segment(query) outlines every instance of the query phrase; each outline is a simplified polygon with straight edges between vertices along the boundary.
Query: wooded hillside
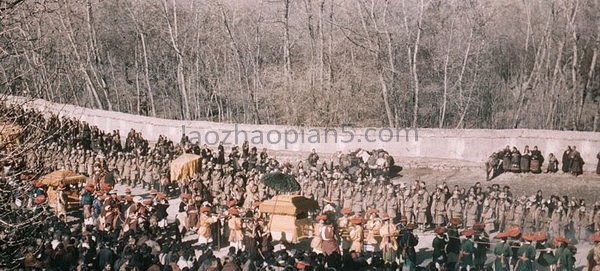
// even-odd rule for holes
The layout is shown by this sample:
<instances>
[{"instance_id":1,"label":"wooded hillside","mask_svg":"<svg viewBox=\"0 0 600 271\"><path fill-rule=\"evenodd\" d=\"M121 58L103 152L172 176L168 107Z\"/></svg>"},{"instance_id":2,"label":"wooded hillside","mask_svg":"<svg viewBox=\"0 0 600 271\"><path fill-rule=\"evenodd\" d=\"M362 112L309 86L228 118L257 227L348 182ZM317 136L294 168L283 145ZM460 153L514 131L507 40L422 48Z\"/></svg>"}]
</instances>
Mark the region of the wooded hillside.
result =
<instances>
[{"instance_id":1,"label":"wooded hillside","mask_svg":"<svg viewBox=\"0 0 600 271\"><path fill-rule=\"evenodd\" d=\"M0 2L0 92L41 98L62 103L168 118L250 123L322 126L374 126L468 128L511 128L600 130L600 82L598 54L600 47L600 0L197 0L7 0Z\"/></svg>"}]
</instances>

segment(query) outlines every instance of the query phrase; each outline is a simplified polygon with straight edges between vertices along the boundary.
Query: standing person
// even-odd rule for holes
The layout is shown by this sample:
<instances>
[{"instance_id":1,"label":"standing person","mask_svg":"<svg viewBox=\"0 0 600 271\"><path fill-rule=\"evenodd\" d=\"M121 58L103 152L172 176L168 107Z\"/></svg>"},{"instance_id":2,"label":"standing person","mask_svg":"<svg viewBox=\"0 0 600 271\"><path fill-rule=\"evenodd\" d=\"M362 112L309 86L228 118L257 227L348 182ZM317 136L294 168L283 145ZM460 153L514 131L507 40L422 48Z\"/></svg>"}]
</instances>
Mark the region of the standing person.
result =
<instances>
[{"instance_id":1,"label":"standing person","mask_svg":"<svg viewBox=\"0 0 600 271\"><path fill-rule=\"evenodd\" d=\"M574 270L573 265L574 264L573 259L573 255L571 251L568 247L568 243L569 243L568 239L567 239L562 236L559 236L554 239L556 246L556 271L570 271Z\"/></svg>"},{"instance_id":2,"label":"standing person","mask_svg":"<svg viewBox=\"0 0 600 271\"><path fill-rule=\"evenodd\" d=\"M475 232L474 242L475 244L474 263L476 270L484 270L484 266L487 258L487 253L490 247L490 240L488 235L485 231L485 223L476 223L473 228Z\"/></svg>"},{"instance_id":3,"label":"standing person","mask_svg":"<svg viewBox=\"0 0 600 271\"><path fill-rule=\"evenodd\" d=\"M568 173L570 170L571 166L571 162L570 158L571 154L572 151L571 146L567 146L567 149L563 152L562 161L562 169L563 173Z\"/></svg>"},{"instance_id":4,"label":"standing person","mask_svg":"<svg viewBox=\"0 0 600 271\"><path fill-rule=\"evenodd\" d=\"M327 218L328 217L324 215L320 215L315 218L316 222L318 222L313 225L313 238L310 244L311 248L312 248L313 252L318 253L316 254L322 253L322 245L321 230L324 226L324 223Z\"/></svg>"},{"instance_id":5,"label":"standing person","mask_svg":"<svg viewBox=\"0 0 600 271\"><path fill-rule=\"evenodd\" d=\"M520 162L520 171L524 173L528 173L530 170L530 165L531 153L528 145L526 145L524 150L523 151Z\"/></svg>"},{"instance_id":6,"label":"standing person","mask_svg":"<svg viewBox=\"0 0 600 271\"><path fill-rule=\"evenodd\" d=\"M474 244L472 238L475 232L471 229L467 229L462 232L462 235L466 237L462 242L460 247L459 262L459 266L460 270L469 270L473 269L474 265L474 257L475 249Z\"/></svg>"},{"instance_id":7,"label":"standing person","mask_svg":"<svg viewBox=\"0 0 600 271\"><path fill-rule=\"evenodd\" d=\"M600 175L600 152L599 152L596 157L598 160L596 171L597 172L595 173Z\"/></svg>"},{"instance_id":8,"label":"standing person","mask_svg":"<svg viewBox=\"0 0 600 271\"><path fill-rule=\"evenodd\" d=\"M233 207L228 210L230 217L228 221L229 235L229 242L231 247L235 247L237 249L242 249L242 244L243 238L244 236L242 230L242 221L239 215L239 209Z\"/></svg>"},{"instance_id":9,"label":"standing person","mask_svg":"<svg viewBox=\"0 0 600 271\"><path fill-rule=\"evenodd\" d=\"M551 154L550 152L548 159L548 167L546 173L554 173L558 172L559 168L559 166L558 168L559 163L557 159L552 152Z\"/></svg>"},{"instance_id":10,"label":"standing person","mask_svg":"<svg viewBox=\"0 0 600 271\"><path fill-rule=\"evenodd\" d=\"M507 271L511 270L510 265L510 260L509 260L512 256L512 250L510 246L507 242L508 234L505 232L500 232L496 234L495 238L500 239L500 240L496 245L494 249L495 260L494 263L494 271Z\"/></svg>"},{"instance_id":11,"label":"standing person","mask_svg":"<svg viewBox=\"0 0 600 271\"><path fill-rule=\"evenodd\" d=\"M577 151L576 146L573 146L569 157L571 162L570 168L570 172L575 176L581 175L583 173L583 169L582 168L584 164L584 162L579 152Z\"/></svg>"},{"instance_id":12,"label":"standing person","mask_svg":"<svg viewBox=\"0 0 600 271\"><path fill-rule=\"evenodd\" d=\"M329 220L327 220L325 224L321 229L322 248L323 252L326 256L331 254L335 252L339 253L339 245L336 239L336 236L335 231L333 226Z\"/></svg>"},{"instance_id":13,"label":"standing person","mask_svg":"<svg viewBox=\"0 0 600 271\"><path fill-rule=\"evenodd\" d=\"M456 270L456 265L459 257L461 244L460 239L458 228L462 223L461 219L455 218L450 219L447 231L448 237L449 239L446 248L447 259L447 264L446 268L450 271Z\"/></svg>"},{"instance_id":14,"label":"standing person","mask_svg":"<svg viewBox=\"0 0 600 271\"><path fill-rule=\"evenodd\" d=\"M600 232L597 233L593 235L592 235L591 239L594 243L594 245L587 255L588 271L593 271L597 269L600 264Z\"/></svg>"},{"instance_id":15,"label":"standing person","mask_svg":"<svg viewBox=\"0 0 600 271\"><path fill-rule=\"evenodd\" d=\"M542 167L544 160L544 158L540 151L539 151L537 146L534 146L533 150L531 152L531 156L530 169L532 173L541 173L542 171Z\"/></svg>"},{"instance_id":16,"label":"standing person","mask_svg":"<svg viewBox=\"0 0 600 271\"><path fill-rule=\"evenodd\" d=\"M362 225L363 219L360 217L354 217L350 219L350 221L353 225L349 233L349 237L351 241L351 244L349 250L350 252L355 251L353 252L361 253L363 249L363 243L364 233Z\"/></svg>"},{"instance_id":17,"label":"standing person","mask_svg":"<svg viewBox=\"0 0 600 271\"><path fill-rule=\"evenodd\" d=\"M437 226L434 231L436 235L433 240L432 243L433 252L432 256L432 260L438 270L447 265L447 255L445 250L448 242L448 237L446 234L447 229L441 226Z\"/></svg>"},{"instance_id":18,"label":"standing person","mask_svg":"<svg viewBox=\"0 0 600 271\"><path fill-rule=\"evenodd\" d=\"M386 213L383 218L384 222L380 230L380 235L382 239L380 245L380 251L381 249L385 267L395 270L397 266L396 262L398 246L396 239L398 234L395 225L391 224L391 219Z\"/></svg>"},{"instance_id":19,"label":"standing person","mask_svg":"<svg viewBox=\"0 0 600 271\"><path fill-rule=\"evenodd\" d=\"M212 238L211 225L217 220L209 215L210 209L207 205L200 208L200 216L198 222L198 240L197 245L207 245L212 243Z\"/></svg>"},{"instance_id":20,"label":"standing person","mask_svg":"<svg viewBox=\"0 0 600 271\"><path fill-rule=\"evenodd\" d=\"M551 265L553 265L556 260L554 256L553 249L551 242L547 242L547 235L544 231L536 233L536 238L537 242L535 247L537 251L541 251L536 262L535 270L543 271L547 271L551 270Z\"/></svg>"},{"instance_id":21,"label":"standing person","mask_svg":"<svg viewBox=\"0 0 600 271\"><path fill-rule=\"evenodd\" d=\"M67 222L67 196L64 191L65 190L65 186L63 182L60 182L60 183L57 189L56 196L56 205L55 209L56 215L57 217L65 222Z\"/></svg>"},{"instance_id":22,"label":"standing person","mask_svg":"<svg viewBox=\"0 0 600 271\"><path fill-rule=\"evenodd\" d=\"M535 236L532 234L523 234L522 238L524 241L520 247L517 251L518 261L517 260L515 271L534 271L533 263L535 259L536 253L535 248L531 245L531 241L535 239Z\"/></svg>"},{"instance_id":23,"label":"standing person","mask_svg":"<svg viewBox=\"0 0 600 271\"><path fill-rule=\"evenodd\" d=\"M403 231L400 236L400 240L399 244L402 249L403 247L403 252L406 266L409 271L413 271L416 270L417 258L415 247L418 243L418 237L412 233L416 225L412 224L408 224Z\"/></svg>"}]
</instances>

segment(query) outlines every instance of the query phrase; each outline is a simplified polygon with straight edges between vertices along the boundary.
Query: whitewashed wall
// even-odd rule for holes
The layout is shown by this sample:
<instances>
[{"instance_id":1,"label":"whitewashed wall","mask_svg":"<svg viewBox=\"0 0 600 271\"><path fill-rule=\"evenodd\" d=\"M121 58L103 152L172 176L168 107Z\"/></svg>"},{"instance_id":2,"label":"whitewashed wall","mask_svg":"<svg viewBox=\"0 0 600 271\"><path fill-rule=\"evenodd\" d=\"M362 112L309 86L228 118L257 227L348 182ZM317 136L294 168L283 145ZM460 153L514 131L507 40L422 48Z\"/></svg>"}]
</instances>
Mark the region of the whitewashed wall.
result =
<instances>
[{"instance_id":1,"label":"whitewashed wall","mask_svg":"<svg viewBox=\"0 0 600 271\"><path fill-rule=\"evenodd\" d=\"M332 128L327 131L323 128L292 127L288 126L235 124L200 121L184 121L153 118L116 112L84 108L71 105L54 103L43 100L30 100L20 97L7 97L8 102L18 103L49 113L53 113L85 121L104 130L120 130L122 137L132 128L141 132L145 138L154 141L161 135L165 135L177 143L180 138L184 127L191 140L197 139L212 146L218 142L216 135L227 143L235 144L235 131L239 132L237 144L241 145L245 138L241 132L246 132L252 145L256 145L272 150L309 152L313 147L320 153L326 154L363 148L367 149L384 148L397 158L430 158L459 160L478 163L486 160L489 155L507 145L517 146L521 151L526 144L532 147L536 144L546 157L552 151L560 160L567 145L575 145L582 155L586 163L584 170L594 171L598 162L596 156L600 150L600 133L564 131L518 129L506 130L464 129L459 130L447 129L423 129L413 130L401 129L381 130L381 128L361 128L352 130L353 136L348 135L350 128ZM299 134L296 143L292 142L294 133ZM394 138L388 143L390 131ZM262 144L257 140L262 132ZM377 138L381 131L383 141ZM277 134L281 134L281 140L277 141ZM225 140L226 133L230 133L229 138ZM299 136L304 132L304 140ZM288 140L284 140L287 131ZM321 137L315 137L318 132ZM409 133L408 140L405 133Z\"/></svg>"}]
</instances>

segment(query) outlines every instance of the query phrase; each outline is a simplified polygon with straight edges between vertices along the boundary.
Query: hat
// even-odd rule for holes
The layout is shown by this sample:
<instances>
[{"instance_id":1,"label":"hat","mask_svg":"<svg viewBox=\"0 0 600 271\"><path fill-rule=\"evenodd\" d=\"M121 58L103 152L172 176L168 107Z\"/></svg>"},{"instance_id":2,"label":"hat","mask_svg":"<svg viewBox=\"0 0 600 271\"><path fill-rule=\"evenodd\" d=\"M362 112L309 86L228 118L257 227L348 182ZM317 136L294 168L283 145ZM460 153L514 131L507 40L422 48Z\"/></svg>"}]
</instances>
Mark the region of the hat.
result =
<instances>
[{"instance_id":1,"label":"hat","mask_svg":"<svg viewBox=\"0 0 600 271\"><path fill-rule=\"evenodd\" d=\"M379 213L379 210L375 208L371 208L366 212L369 214L375 214Z\"/></svg>"},{"instance_id":2,"label":"hat","mask_svg":"<svg viewBox=\"0 0 600 271\"><path fill-rule=\"evenodd\" d=\"M594 234L590 237L591 241L596 242L600 242L600 232L598 232Z\"/></svg>"},{"instance_id":3,"label":"hat","mask_svg":"<svg viewBox=\"0 0 600 271\"><path fill-rule=\"evenodd\" d=\"M357 216L358 217L354 217L350 219L350 222L356 225L360 224L364 222L362 218Z\"/></svg>"},{"instance_id":4,"label":"hat","mask_svg":"<svg viewBox=\"0 0 600 271\"><path fill-rule=\"evenodd\" d=\"M180 196L180 198L185 199L191 199L192 197L192 195L187 193L181 193Z\"/></svg>"},{"instance_id":5,"label":"hat","mask_svg":"<svg viewBox=\"0 0 600 271\"><path fill-rule=\"evenodd\" d=\"M476 231L480 231L485 229L485 223L477 223L473 225L473 229Z\"/></svg>"},{"instance_id":6,"label":"hat","mask_svg":"<svg viewBox=\"0 0 600 271\"><path fill-rule=\"evenodd\" d=\"M547 236L546 232L538 232L534 234L535 236L535 240L538 241L542 241L547 240Z\"/></svg>"},{"instance_id":7,"label":"hat","mask_svg":"<svg viewBox=\"0 0 600 271\"><path fill-rule=\"evenodd\" d=\"M462 223L461 219L457 218L452 218L451 220L450 218L450 222L449 220L450 224L451 224L456 226L462 224Z\"/></svg>"},{"instance_id":8,"label":"hat","mask_svg":"<svg viewBox=\"0 0 600 271\"><path fill-rule=\"evenodd\" d=\"M509 227L507 231L508 236L512 238L516 238L517 237L521 234L519 226L509 226Z\"/></svg>"},{"instance_id":9,"label":"hat","mask_svg":"<svg viewBox=\"0 0 600 271\"><path fill-rule=\"evenodd\" d=\"M227 201L226 205L229 207L231 207L235 206L237 202L234 200L229 200L231 201Z\"/></svg>"},{"instance_id":10,"label":"hat","mask_svg":"<svg viewBox=\"0 0 600 271\"><path fill-rule=\"evenodd\" d=\"M555 236L554 242L557 243L563 243L568 244L571 242L563 236L557 236L556 238Z\"/></svg>"},{"instance_id":11,"label":"hat","mask_svg":"<svg viewBox=\"0 0 600 271\"><path fill-rule=\"evenodd\" d=\"M150 195L156 195L158 191L156 189L152 189L151 191L150 189Z\"/></svg>"},{"instance_id":12,"label":"hat","mask_svg":"<svg viewBox=\"0 0 600 271\"><path fill-rule=\"evenodd\" d=\"M202 213L206 212L210 212L210 207L204 206L200 208L200 212Z\"/></svg>"},{"instance_id":13,"label":"hat","mask_svg":"<svg viewBox=\"0 0 600 271\"><path fill-rule=\"evenodd\" d=\"M167 195L163 193L157 193L157 197L160 199L166 199L167 197Z\"/></svg>"},{"instance_id":14,"label":"hat","mask_svg":"<svg viewBox=\"0 0 600 271\"><path fill-rule=\"evenodd\" d=\"M440 235L443 234L447 232L447 229L445 227L441 226L437 227L434 230L435 233Z\"/></svg>"},{"instance_id":15,"label":"hat","mask_svg":"<svg viewBox=\"0 0 600 271\"><path fill-rule=\"evenodd\" d=\"M94 185L92 184L87 184L85 187L86 190L92 192L94 191Z\"/></svg>"},{"instance_id":16,"label":"hat","mask_svg":"<svg viewBox=\"0 0 600 271\"><path fill-rule=\"evenodd\" d=\"M310 264L306 262L302 261L298 261L297 263L296 261L296 268L299 270L303 270L307 267L311 265Z\"/></svg>"},{"instance_id":17,"label":"hat","mask_svg":"<svg viewBox=\"0 0 600 271\"><path fill-rule=\"evenodd\" d=\"M389 214L385 213L384 212L382 219L383 220L389 220L390 218Z\"/></svg>"},{"instance_id":18,"label":"hat","mask_svg":"<svg viewBox=\"0 0 600 271\"><path fill-rule=\"evenodd\" d=\"M352 213L352 210L349 208L344 208L340 210L340 213L346 215L348 215Z\"/></svg>"},{"instance_id":19,"label":"hat","mask_svg":"<svg viewBox=\"0 0 600 271\"><path fill-rule=\"evenodd\" d=\"M534 234L530 233L524 233L522 236L523 239L527 241L534 241L536 240L536 236Z\"/></svg>"},{"instance_id":20,"label":"hat","mask_svg":"<svg viewBox=\"0 0 600 271\"><path fill-rule=\"evenodd\" d=\"M495 238L500 239L509 237L507 232L498 232L495 237Z\"/></svg>"},{"instance_id":21,"label":"hat","mask_svg":"<svg viewBox=\"0 0 600 271\"><path fill-rule=\"evenodd\" d=\"M475 233L473 229L465 229L467 230L463 230L461 234L465 236L466 237L472 237L474 234Z\"/></svg>"},{"instance_id":22,"label":"hat","mask_svg":"<svg viewBox=\"0 0 600 271\"><path fill-rule=\"evenodd\" d=\"M408 221L407 217L403 215L403 216L400 217L400 222L407 222Z\"/></svg>"},{"instance_id":23,"label":"hat","mask_svg":"<svg viewBox=\"0 0 600 271\"><path fill-rule=\"evenodd\" d=\"M232 215L239 215L240 213L238 209L234 207L228 209L228 213Z\"/></svg>"},{"instance_id":24,"label":"hat","mask_svg":"<svg viewBox=\"0 0 600 271\"><path fill-rule=\"evenodd\" d=\"M153 203L152 199L146 199L142 201L143 204L147 206L153 205L151 204Z\"/></svg>"},{"instance_id":25,"label":"hat","mask_svg":"<svg viewBox=\"0 0 600 271\"><path fill-rule=\"evenodd\" d=\"M315 220L318 221L323 221L327 220L327 216L325 215L320 215L316 216Z\"/></svg>"}]
</instances>

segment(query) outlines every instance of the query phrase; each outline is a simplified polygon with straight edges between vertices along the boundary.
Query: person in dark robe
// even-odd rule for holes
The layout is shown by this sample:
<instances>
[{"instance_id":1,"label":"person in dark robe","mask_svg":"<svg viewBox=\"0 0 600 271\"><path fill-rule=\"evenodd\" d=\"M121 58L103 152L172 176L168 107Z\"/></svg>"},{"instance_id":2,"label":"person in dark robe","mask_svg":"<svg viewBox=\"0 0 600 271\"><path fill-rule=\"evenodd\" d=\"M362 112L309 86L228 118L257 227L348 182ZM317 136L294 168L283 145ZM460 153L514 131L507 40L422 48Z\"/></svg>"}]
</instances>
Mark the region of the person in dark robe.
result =
<instances>
[{"instance_id":1,"label":"person in dark robe","mask_svg":"<svg viewBox=\"0 0 600 271\"><path fill-rule=\"evenodd\" d=\"M571 161L570 156L572 151L571 146L567 146L567 148L564 152L562 158L562 169L563 173L566 173L570 171L571 163Z\"/></svg>"},{"instance_id":2,"label":"person in dark robe","mask_svg":"<svg viewBox=\"0 0 600 271\"><path fill-rule=\"evenodd\" d=\"M577 150L575 146L573 146L569 158L571 162L570 169L571 174L575 176L581 175L583 173L583 169L582 168L584 164L584 162L580 154Z\"/></svg>"},{"instance_id":3,"label":"person in dark robe","mask_svg":"<svg viewBox=\"0 0 600 271\"><path fill-rule=\"evenodd\" d=\"M399 246L403 248L405 264L408 270L412 271L416 270L417 260L417 256L415 248L419 241L417 236L413 234L413 230L416 226L413 224L408 224L401 233L400 238Z\"/></svg>"},{"instance_id":4,"label":"person in dark robe","mask_svg":"<svg viewBox=\"0 0 600 271\"><path fill-rule=\"evenodd\" d=\"M507 145L502 152L502 167L503 171L507 172L511 170L511 158L512 156L511 151L509 146Z\"/></svg>"},{"instance_id":5,"label":"person in dark robe","mask_svg":"<svg viewBox=\"0 0 600 271\"><path fill-rule=\"evenodd\" d=\"M486 163L486 180L488 181L499 175L502 171L502 164L498 154L494 152L489 158L487 162Z\"/></svg>"},{"instance_id":6,"label":"person in dark robe","mask_svg":"<svg viewBox=\"0 0 600 271\"><path fill-rule=\"evenodd\" d=\"M539 151L537 146L534 146L533 150L531 152L530 171L533 173L540 173L543 171L541 170L544 160L544 158L540 151Z\"/></svg>"},{"instance_id":7,"label":"person in dark robe","mask_svg":"<svg viewBox=\"0 0 600 271\"><path fill-rule=\"evenodd\" d=\"M559 163L557 159L552 152L551 154L550 152L548 159L548 167L546 173L554 173L558 172L559 168Z\"/></svg>"},{"instance_id":8,"label":"person in dark robe","mask_svg":"<svg viewBox=\"0 0 600 271\"><path fill-rule=\"evenodd\" d=\"M530 165L531 153L528 145L526 145L522 153L520 161L520 171L524 173L526 173L530 171Z\"/></svg>"},{"instance_id":9,"label":"person in dark robe","mask_svg":"<svg viewBox=\"0 0 600 271\"><path fill-rule=\"evenodd\" d=\"M596 170L596 174L599 174L600 176L600 152L599 152L596 157L597 157L598 161L597 167Z\"/></svg>"},{"instance_id":10,"label":"person in dark robe","mask_svg":"<svg viewBox=\"0 0 600 271\"><path fill-rule=\"evenodd\" d=\"M339 247L338 243L336 239L336 234L333 226L330 221L326 221L326 225L321 228L321 233L322 245L321 243L322 250L325 255L329 255L333 253L334 252L338 252L339 254Z\"/></svg>"},{"instance_id":11,"label":"person in dark robe","mask_svg":"<svg viewBox=\"0 0 600 271\"><path fill-rule=\"evenodd\" d=\"M458 228L462 223L458 218L451 219L447 229L448 239L449 237L448 243L446 247L447 261L446 270L451 271L456 270L456 264L458 260L461 245L460 236Z\"/></svg>"},{"instance_id":12,"label":"person in dark robe","mask_svg":"<svg viewBox=\"0 0 600 271\"><path fill-rule=\"evenodd\" d=\"M448 237L446 234L447 229L444 227L437 227L434 231L436 235L432 242L433 253L432 256L432 260L438 269L446 265L447 259L447 255L445 250L448 242Z\"/></svg>"},{"instance_id":13,"label":"person in dark robe","mask_svg":"<svg viewBox=\"0 0 600 271\"><path fill-rule=\"evenodd\" d=\"M511 171L516 173L520 172L520 167L521 167L520 163L521 157L521 153L516 149L518 148L514 147L513 148L511 152Z\"/></svg>"}]
</instances>

